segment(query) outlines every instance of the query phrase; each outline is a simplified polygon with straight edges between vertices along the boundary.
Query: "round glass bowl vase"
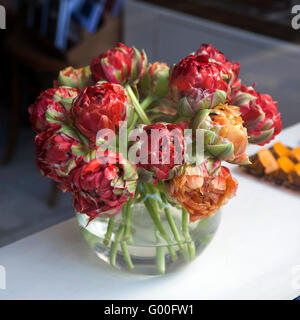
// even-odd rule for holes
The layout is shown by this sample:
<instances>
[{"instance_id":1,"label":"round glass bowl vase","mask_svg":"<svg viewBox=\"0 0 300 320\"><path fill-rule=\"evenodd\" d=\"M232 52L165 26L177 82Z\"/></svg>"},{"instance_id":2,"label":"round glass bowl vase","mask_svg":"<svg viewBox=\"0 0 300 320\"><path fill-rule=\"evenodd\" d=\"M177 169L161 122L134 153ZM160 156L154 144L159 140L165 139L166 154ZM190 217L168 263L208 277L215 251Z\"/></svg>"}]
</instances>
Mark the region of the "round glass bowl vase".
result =
<instances>
[{"instance_id":1,"label":"round glass bowl vase","mask_svg":"<svg viewBox=\"0 0 300 320\"><path fill-rule=\"evenodd\" d=\"M169 205L169 215L166 215L165 210L161 209L158 216L159 222L150 215L143 203L133 204L130 227L122 220L122 213L114 217L114 219L101 217L95 219L88 223L89 217L84 214L77 214L78 223L85 239L100 259L118 269L138 274L149 275L159 275L172 272L184 266L201 254L209 244L216 232L220 222L221 214L219 210L214 215L192 223L188 222L188 214Z\"/></svg>"}]
</instances>

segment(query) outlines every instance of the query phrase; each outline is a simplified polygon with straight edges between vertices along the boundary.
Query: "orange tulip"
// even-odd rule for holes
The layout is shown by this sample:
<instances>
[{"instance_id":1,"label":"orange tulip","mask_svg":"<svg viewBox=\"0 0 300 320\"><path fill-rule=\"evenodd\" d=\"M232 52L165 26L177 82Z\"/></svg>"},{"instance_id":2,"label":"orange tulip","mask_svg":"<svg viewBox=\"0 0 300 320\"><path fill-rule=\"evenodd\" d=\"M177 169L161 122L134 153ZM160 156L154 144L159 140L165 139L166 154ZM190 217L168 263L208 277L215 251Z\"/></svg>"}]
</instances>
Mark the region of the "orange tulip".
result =
<instances>
[{"instance_id":1,"label":"orange tulip","mask_svg":"<svg viewBox=\"0 0 300 320\"><path fill-rule=\"evenodd\" d=\"M210 114L212 121L213 126L219 126L220 128L218 135L228 140L233 143L234 149L233 155L229 159L225 159L230 162L240 164L249 162L248 154L247 156L246 151L248 143L247 129L243 125L243 121L240 116L240 112L238 107L227 105L220 105L215 107Z\"/></svg>"},{"instance_id":2,"label":"orange tulip","mask_svg":"<svg viewBox=\"0 0 300 320\"><path fill-rule=\"evenodd\" d=\"M235 195L239 183L231 175L229 169L223 166L219 166L213 173L210 173L207 168L207 161L196 167L187 166L182 175L168 182L167 187L167 191L172 198L190 214L190 221L194 222L212 215L232 197Z\"/></svg>"}]
</instances>

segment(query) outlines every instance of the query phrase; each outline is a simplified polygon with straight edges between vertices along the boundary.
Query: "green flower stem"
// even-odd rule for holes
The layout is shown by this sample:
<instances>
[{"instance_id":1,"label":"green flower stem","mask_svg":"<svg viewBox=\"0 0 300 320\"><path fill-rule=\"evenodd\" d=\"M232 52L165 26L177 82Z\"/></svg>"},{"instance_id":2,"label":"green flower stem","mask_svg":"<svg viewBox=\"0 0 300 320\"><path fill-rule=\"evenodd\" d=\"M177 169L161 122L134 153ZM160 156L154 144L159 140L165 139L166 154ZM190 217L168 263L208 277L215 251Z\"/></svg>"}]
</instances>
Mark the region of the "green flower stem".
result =
<instances>
[{"instance_id":1,"label":"green flower stem","mask_svg":"<svg viewBox=\"0 0 300 320\"><path fill-rule=\"evenodd\" d=\"M141 106L141 107L144 111L149 105L150 107L151 103L157 99L155 96L156 95L150 94L142 101Z\"/></svg>"},{"instance_id":2,"label":"green flower stem","mask_svg":"<svg viewBox=\"0 0 300 320\"><path fill-rule=\"evenodd\" d=\"M150 94L144 99L140 105L143 110L146 110L149 105L156 99L152 94ZM138 119L138 116L136 112L135 111L133 118L133 120L131 125L128 129L127 132L128 137L129 135L136 123ZM148 116L148 120L149 119L151 123L151 121Z\"/></svg>"},{"instance_id":3,"label":"green flower stem","mask_svg":"<svg viewBox=\"0 0 300 320\"><path fill-rule=\"evenodd\" d=\"M156 259L157 269L159 274L164 274L165 272L165 256L164 247L160 246L157 246L156 249Z\"/></svg>"},{"instance_id":4,"label":"green flower stem","mask_svg":"<svg viewBox=\"0 0 300 320\"><path fill-rule=\"evenodd\" d=\"M124 259L129 269L134 269L134 266L131 259L127 246L126 242L121 242L121 247L123 254Z\"/></svg>"},{"instance_id":5,"label":"green flower stem","mask_svg":"<svg viewBox=\"0 0 300 320\"><path fill-rule=\"evenodd\" d=\"M134 114L132 124L131 124L129 128L128 126L127 133L127 137L129 137L130 132L131 132L135 125L138 119L138 116L135 112Z\"/></svg>"},{"instance_id":6,"label":"green flower stem","mask_svg":"<svg viewBox=\"0 0 300 320\"><path fill-rule=\"evenodd\" d=\"M171 212L167 205L168 202L164 193L153 185L149 184L145 185L144 183L144 187L148 194L150 193L154 193L158 196L154 197L158 200L159 199L163 200L161 202L163 208L171 230L181 252L185 260L192 260L195 255L195 248L194 243L191 238L188 229L189 217L187 213L186 214L184 222L184 237L188 242L184 244L181 238L180 233L177 227ZM157 207L157 201L153 201L155 202ZM161 182L159 185L162 186Z\"/></svg>"},{"instance_id":7,"label":"green flower stem","mask_svg":"<svg viewBox=\"0 0 300 320\"><path fill-rule=\"evenodd\" d=\"M147 108L156 98L152 97L154 96L150 94L151 95L149 95L144 99L140 105L143 110L146 110ZM138 119L138 117L137 113L134 113L134 117L131 125L128 129L128 136L129 134L133 128Z\"/></svg>"},{"instance_id":8,"label":"green flower stem","mask_svg":"<svg viewBox=\"0 0 300 320\"><path fill-rule=\"evenodd\" d=\"M168 206L168 202L167 202L165 194L157 189L155 189L155 187L151 185L152 190L157 193L158 197L162 200L161 203L160 203L163 208L169 224L171 230L174 236L174 238L178 244L179 249L182 251L184 248L183 243L181 239L180 235L174 220L170 210Z\"/></svg>"},{"instance_id":9,"label":"green flower stem","mask_svg":"<svg viewBox=\"0 0 300 320\"><path fill-rule=\"evenodd\" d=\"M125 229L125 223L127 218L128 208L128 203L123 204L122 213L122 221L119 228L114 242L112 242L110 256L110 261L111 265L115 267L116 263L116 258L118 246L119 242L123 253L123 257L129 269L133 269L134 267L133 263L132 263L130 255L127 246L126 241L122 241L122 239Z\"/></svg>"},{"instance_id":10,"label":"green flower stem","mask_svg":"<svg viewBox=\"0 0 300 320\"><path fill-rule=\"evenodd\" d=\"M161 191L160 190L160 194L162 201L165 213L166 216L170 227L173 233L174 237L178 244L178 246L185 260L190 260L189 254L189 250L187 244L182 241L179 231L176 225L170 210L168 206L168 202L165 194ZM160 185L161 186L162 186L161 182Z\"/></svg>"},{"instance_id":11,"label":"green flower stem","mask_svg":"<svg viewBox=\"0 0 300 320\"><path fill-rule=\"evenodd\" d=\"M184 243L182 252L183 256L186 261L190 261L191 260L190 255L189 249L187 244L185 243Z\"/></svg>"},{"instance_id":12,"label":"green flower stem","mask_svg":"<svg viewBox=\"0 0 300 320\"><path fill-rule=\"evenodd\" d=\"M116 237L114 241L112 242L110 252L110 263L114 268L116 265L116 258L118 246L121 240L124 230L124 225L121 224L116 235Z\"/></svg>"},{"instance_id":13,"label":"green flower stem","mask_svg":"<svg viewBox=\"0 0 300 320\"><path fill-rule=\"evenodd\" d=\"M161 197L159 192L153 185L149 184L148 183L145 187L145 189L147 192L148 197L150 194L151 199L155 201L152 201L152 205L156 207L155 208L156 212L159 212L159 210L161 207Z\"/></svg>"},{"instance_id":14,"label":"green flower stem","mask_svg":"<svg viewBox=\"0 0 300 320\"><path fill-rule=\"evenodd\" d=\"M122 209L122 220L121 224L124 225L124 232L125 230L127 215L127 210L128 202L127 202L123 204Z\"/></svg>"},{"instance_id":15,"label":"green flower stem","mask_svg":"<svg viewBox=\"0 0 300 320\"><path fill-rule=\"evenodd\" d=\"M127 203L126 210L125 226L125 230L123 238L124 241L128 241L131 240L132 236L131 235L132 215L133 211L133 205L135 201L134 199L130 199Z\"/></svg>"},{"instance_id":16,"label":"green flower stem","mask_svg":"<svg viewBox=\"0 0 300 320\"><path fill-rule=\"evenodd\" d=\"M195 255L195 247L194 242L193 242L189 232L189 216L185 209L182 209L182 232L184 237L187 242L188 249L190 258L191 260L194 259Z\"/></svg>"},{"instance_id":17,"label":"green flower stem","mask_svg":"<svg viewBox=\"0 0 300 320\"><path fill-rule=\"evenodd\" d=\"M155 201L157 206L159 209L163 209L163 206L161 194L159 189L153 185L152 184L148 184L149 188L154 196L153 198L157 201Z\"/></svg>"},{"instance_id":18,"label":"green flower stem","mask_svg":"<svg viewBox=\"0 0 300 320\"><path fill-rule=\"evenodd\" d=\"M172 260L176 260L177 258L176 250L174 248L174 244L173 246L172 241L168 234L164 228L160 220L158 211L155 204L155 200L151 199L152 198L147 198L145 201L145 205L147 209L149 214L153 221L156 227L168 245L168 247ZM148 192L146 186L145 187L146 192Z\"/></svg>"},{"instance_id":19,"label":"green flower stem","mask_svg":"<svg viewBox=\"0 0 300 320\"><path fill-rule=\"evenodd\" d=\"M128 84L126 84L125 87L130 98L137 113L139 117L142 122L143 123L149 125L147 124L151 124L150 120L149 119L144 111L141 107L137 98L130 85Z\"/></svg>"},{"instance_id":20,"label":"green flower stem","mask_svg":"<svg viewBox=\"0 0 300 320\"><path fill-rule=\"evenodd\" d=\"M177 258L176 250L175 250L171 240L168 235L160 221L159 217L157 215L154 211L155 210L151 204L151 203L148 198L145 202L145 205L157 229L160 233L163 238L164 238L168 245L168 247L172 260L176 260Z\"/></svg>"},{"instance_id":21,"label":"green flower stem","mask_svg":"<svg viewBox=\"0 0 300 320\"><path fill-rule=\"evenodd\" d=\"M103 242L104 246L108 246L109 243L112 235L115 219L115 217L111 217L109 220L107 229Z\"/></svg>"},{"instance_id":22,"label":"green flower stem","mask_svg":"<svg viewBox=\"0 0 300 320\"><path fill-rule=\"evenodd\" d=\"M178 230L172 215L170 209L167 207L165 207L164 210L170 227L173 233L175 239L178 244L180 251L183 251L184 247Z\"/></svg>"},{"instance_id":23,"label":"green flower stem","mask_svg":"<svg viewBox=\"0 0 300 320\"><path fill-rule=\"evenodd\" d=\"M90 142L89 142L88 138L87 138L76 129L76 132L80 139L83 143L85 146L89 146Z\"/></svg>"},{"instance_id":24,"label":"green flower stem","mask_svg":"<svg viewBox=\"0 0 300 320\"><path fill-rule=\"evenodd\" d=\"M171 123L175 123L175 124L180 122L183 121L190 119L187 117L185 117L179 114L175 114L170 120Z\"/></svg>"},{"instance_id":25,"label":"green flower stem","mask_svg":"<svg viewBox=\"0 0 300 320\"><path fill-rule=\"evenodd\" d=\"M195 257L195 245L193 241L191 243L190 241L187 245L188 247L189 257L190 255L190 260L193 260Z\"/></svg>"},{"instance_id":26,"label":"green flower stem","mask_svg":"<svg viewBox=\"0 0 300 320\"><path fill-rule=\"evenodd\" d=\"M162 275L163 274L165 273L165 254L164 247L159 245L156 248L156 264L158 273ZM161 242L160 239L159 235L157 230L155 230L155 234L157 241L158 245Z\"/></svg>"}]
</instances>

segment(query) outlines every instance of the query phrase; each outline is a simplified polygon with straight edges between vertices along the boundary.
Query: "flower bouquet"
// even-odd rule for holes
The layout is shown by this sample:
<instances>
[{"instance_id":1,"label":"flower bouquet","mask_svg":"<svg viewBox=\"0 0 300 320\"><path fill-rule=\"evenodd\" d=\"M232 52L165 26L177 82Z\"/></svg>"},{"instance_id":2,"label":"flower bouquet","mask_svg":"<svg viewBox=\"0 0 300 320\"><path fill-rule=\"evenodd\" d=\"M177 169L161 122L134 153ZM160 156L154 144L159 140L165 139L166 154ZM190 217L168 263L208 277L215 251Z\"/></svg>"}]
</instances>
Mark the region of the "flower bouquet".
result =
<instances>
[{"instance_id":1,"label":"flower bouquet","mask_svg":"<svg viewBox=\"0 0 300 320\"><path fill-rule=\"evenodd\" d=\"M52 89L44 90L29 109L30 119L37 134L35 140L37 166L42 175L52 178L62 190L71 193L80 226L86 239L101 259L116 267L147 274L161 274L171 271L192 260L207 246L217 228L220 215L219 210L236 192L238 183L223 162L245 166L250 163L246 150L248 142L263 145L273 139L281 130L281 119L275 103L269 95L256 92L253 87L244 86L239 78L240 63L229 60L211 45L202 45L197 51L170 68L162 62L148 63L146 53L119 43L116 47L96 57L89 66L77 69L69 67L61 71Z\"/></svg>"}]
</instances>

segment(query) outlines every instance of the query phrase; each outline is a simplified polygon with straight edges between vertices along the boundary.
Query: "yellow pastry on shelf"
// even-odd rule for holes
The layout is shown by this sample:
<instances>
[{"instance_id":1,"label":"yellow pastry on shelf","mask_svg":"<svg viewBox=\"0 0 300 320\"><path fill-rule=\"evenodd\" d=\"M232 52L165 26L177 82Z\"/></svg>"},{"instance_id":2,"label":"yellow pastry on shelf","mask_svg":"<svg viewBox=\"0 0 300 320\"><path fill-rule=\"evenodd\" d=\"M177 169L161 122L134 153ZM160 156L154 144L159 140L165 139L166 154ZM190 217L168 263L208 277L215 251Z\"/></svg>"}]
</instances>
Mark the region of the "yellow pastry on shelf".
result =
<instances>
[{"instance_id":1,"label":"yellow pastry on shelf","mask_svg":"<svg viewBox=\"0 0 300 320\"><path fill-rule=\"evenodd\" d=\"M273 148L278 156L280 157L284 156L288 156L292 153L291 152L290 148L286 147L283 143L279 142L278 142L273 145Z\"/></svg>"},{"instance_id":2,"label":"yellow pastry on shelf","mask_svg":"<svg viewBox=\"0 0 300 320\"><path fill-rule=\"evenodd\" d=\"M266 181L295 190L300 191L300 147L293 148L293 149L285 145L281 142L277 142L271 147L267 149L263 149L257 152L257 153L250 157L251 165L244 167L248 173Z\"/></svg>"},{"instance_id":3,"label":"yellow pastry on shelf","mask_svg":"<svg viewBox=\"0 0 300 320\"><path fill-rule=\"evenodd\" d=\"M295 165L287 156L283 156L279 158L278 157L277 161L280 168L281 169L286 173L289 173L294 170Z\"/></svg>"},{"instance_id":4,"label":"yellow pastry on shelf","mask_svg":"<svg viewBox=\"0 0 300 320\"><path fill-rule=\"evenodd\" d=\"M292 152L293 157L295 157L300 163L300 147L297 147L293 149Z\"/></svg>"},{"instance_id":5,"label":"yellow pastry on shelf","mask_svg":"<svg viewBox=\"0 0 300 320\"><path fill-rule=\"evenodd\" d=\"M265 170L265 174L269 174L279 169L279 166L275 158L272 153L269 149L263 149L259 151L258 151L257 155L260 162L263 166Z\"/></svg>"}]
</instances>

